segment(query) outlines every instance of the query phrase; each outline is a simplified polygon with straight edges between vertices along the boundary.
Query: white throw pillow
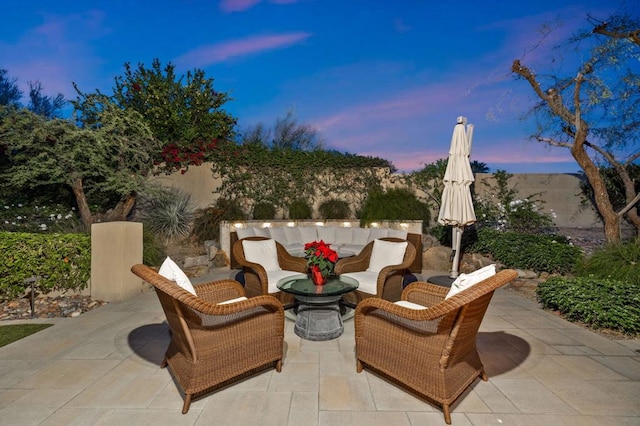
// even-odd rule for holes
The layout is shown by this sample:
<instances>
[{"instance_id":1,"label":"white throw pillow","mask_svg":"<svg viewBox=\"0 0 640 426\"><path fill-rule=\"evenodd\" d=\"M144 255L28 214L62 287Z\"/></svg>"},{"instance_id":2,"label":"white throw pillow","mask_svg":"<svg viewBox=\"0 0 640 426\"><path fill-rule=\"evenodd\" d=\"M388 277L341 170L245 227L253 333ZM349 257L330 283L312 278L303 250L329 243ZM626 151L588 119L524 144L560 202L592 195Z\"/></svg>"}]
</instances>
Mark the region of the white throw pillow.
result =
<instances>
[{"instance_id":1,"label":"white throw pillow","mask_svg":"<svg viewBox=\"0 0 640 426\"><path fill-rule=\"evenodd\" d=\"M328 244L336 243L335 242L336 231L335 227L331 226L319 226L318 228L317 226L318 239L323 241Z\"/></svg>"},{"instance_id":2,"label":"white throw pillow","mask_svg":"<svg viewBox=\"0 0 640 426\"><path fill-rule=\"evenodd\" d=\"M336 228L335 233L335 244L351 244L353 238L354 232L353 228L349 227L339 227L341 228Z\"/></svg>"},{"instance_id":3,"label":"white throw pillow","mask_svg":"<svg viewBox=\"0 0 640 426\"><path fill-rule=\"evenodd\" d=\"M366 271L379 273L385 266L401 264L404 258L404 256L408 242L390 242L376 239L374 241L369 266Z\"/></svg>"},{"instance_id":4,"label":"white throw pillow","mask_svg":"<svg viewBox=\"0 0 640 426\"><path fill-rule=\"evenodd\" d=\"M302 244L310 243L318 240L318 235L316 229L316 227L300 227L296 229L298 229L300 234Z\"/></svg>"},{"instance_id":5,"label":"white throw pillow","mask_svg":"<svg viewBox=\"0 0 640 426\"><path fill-rule=\"evenodd\" d=\"M452 284L450 290L445 298L445 300L464 290L469 288L478 283L496 274L496 268L495 263L468 274L460 274L455 280Z\"/></svg>"},{"instance_id":6,"label":"white throw pillow","mask_svg":"<svg viewBox=\"0 0 640 426\"><path fill-rule=\"evenodd\" d=\"M389 232L388 228L369 228L370 230L368 238L368 242L374 241L376 239L384 238L388 237L388 232Z\"/></svg>"},{"instance_id":7,"label":"white throw pillow","mask_svg":"<svg viewBox=\"0 0 640 426\"><path fill-rule=\"evenodd\" d=\"M402 239L407 239L408 232L405 230L399 230L389 229L388 232L388 237L390 237Z\"/></svg>"},{"instance_id":8,"label":"white throw pillow","mask_svg":"<svg viewBox=\"0 0 640 426\"><path fill-rule=\"evenodd\" d=\"M191 282L184 272L180 268L170 257L167 257L159 269L158 273L169 280L174 281L182 288L195 296L196 294L195 290Z\"/></svg>"},{"instance_id":9,"label":"white throw pillow","mask_svg":"<svg viewBox=\"0 0 640 426\"><path fill-rule=\"evenodd\" d=\"M353 233L353 235L352 244L356 245L360 245L364 246L365 245L369 242L368 238L370 233L370 229L368 228L354 228Z\"/></svg>"},{"instance_id":10,"label":"white throw pillow","mask_svg":"<svg viewBox=\"0 0 640 426\"><path fill-rule=\"evenodd\" d=\"M267 271L276 271L281 270L278 262L276 245L274 239L270 239L266 240L257 240L259 241L245 240L242 241L245 257L247 261L259 264Z\"/></svg>"},{"instance_id":11,"label":"white throw pillow","mask_svg":"<svg viewBox=\"0 0 640 426\"><path fill-rule=\"evenodd\" d=\"M237 228L236 231L239 239L255 236L254 230L250 227L251 228Z\"/></svg>"},{"instance_id":12,"label":"white throw pillow","mask_svg":"<svg viewBox=\"0 0 640 426\"><path fill-rule=\"evenodd\" d=\"M288 244L288 240L285 231L285 229L281 227L275 227L273 228L268 228L269 230L270 237L281 244L285 245Z\"/></svg>"}]
</instances>

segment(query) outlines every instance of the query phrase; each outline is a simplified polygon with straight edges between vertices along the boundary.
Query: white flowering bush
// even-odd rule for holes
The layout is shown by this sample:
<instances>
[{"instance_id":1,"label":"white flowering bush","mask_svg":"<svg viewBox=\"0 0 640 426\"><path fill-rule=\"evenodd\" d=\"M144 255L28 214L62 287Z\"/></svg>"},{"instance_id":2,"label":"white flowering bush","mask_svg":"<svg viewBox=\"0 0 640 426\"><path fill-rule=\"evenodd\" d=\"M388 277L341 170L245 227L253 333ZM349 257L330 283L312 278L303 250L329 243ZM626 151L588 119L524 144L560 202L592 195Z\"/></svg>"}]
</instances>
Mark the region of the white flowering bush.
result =
<instances>
[{"instance_id":1,"label":"white flowering bush","mask_svg":"<svg viewBox=\"0 0 640 426\"><path fill-rule=\"evenodd\" d=\"M17 232L49 233L54 232L75 232L81 229L81 225L74 207L69 208L60 204L44 205L32 205L20 203L10 203L5 201L0 203L0 231Z\"/></svg>"},{"instance_id":2,"label":"white flowering bush","mask_svg":"<svg viewBox=\"0 0 640 426\"><path fill-rule=\"evenodd\" d=\"M522 199L516 198L516 191L508 187L508 180L512 175L500 170L495 173L496 187L489 187L492 191L484 198L476 197L474 205L477 221L483 226L502 231L510 231L526 233L549 233L553 227L553 212L546 214L539 205L543 200L534 201L535 194L527 198Z\"/></svg>"}]
</instances>

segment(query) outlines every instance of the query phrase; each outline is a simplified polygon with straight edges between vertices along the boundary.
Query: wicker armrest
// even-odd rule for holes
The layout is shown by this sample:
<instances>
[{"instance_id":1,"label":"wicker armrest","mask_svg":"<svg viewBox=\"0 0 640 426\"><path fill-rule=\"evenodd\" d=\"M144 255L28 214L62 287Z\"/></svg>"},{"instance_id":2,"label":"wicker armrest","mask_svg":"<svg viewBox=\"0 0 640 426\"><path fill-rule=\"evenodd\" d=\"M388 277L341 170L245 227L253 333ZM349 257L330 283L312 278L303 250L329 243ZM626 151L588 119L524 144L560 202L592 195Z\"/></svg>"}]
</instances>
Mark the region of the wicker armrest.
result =
<instances>
[{"instance_id":1,"label":"wicker armrest","mask_svg":"<svg viewBox=\"0 0 640 426\"><path fill-rule=\"evenodd\" d=\"M408 285L402 292L402 300L404 300L419 304L428 307L433 306L443 301L449 290L448 288L436 285L426 282L415 282Z\"/></svg>"},{"instance_id":2,"label":"wicker armrest","mask_svg":"<svg viewBox=\"0 0 640 426\"><path fill-rule=\"evenodd\" d=\"M415 321L430 321L438 318L448 313L450 310L437 309L429 308L417 310L404 307L383 299L371 297L363 300L356 306L356 319L360 316L365 316L369 313L375 310L381 310L389 314L395 315L402 318Z\"/></svg>"},{"instance_id":3,"label":"wicker armrest","mask_svg":"<svg viewBox=\"0 0 640 426\"><path fill-rule=\"evenodd\" d=\"M293 256L286 251L283 246L277 246L278 252L278 262L281 268L285 270L304 273L307 271L307 262L306 258L302 257L297 257Z\"/></svg>"},{"instance_id":4,"label":"wicker armrest","mask_svg":"<svg viewBox=\"0 0 640 426\"><path fill-rule=\"evenodd\" d=\"M367 254L366 256L361 254L354 256L340 259L337 263L335 267L335 273L338 275L345 273L354 272L358 272L363 271L367 269L369 265L369 255Z\"/></svg>"},{"instance_id":5,"label":"wicker armrest","mask_svg":"<svg viewBox=\"0 0 640 426\"><path fill-rule=\"evenodd\" d=\"M211 303L215 304L240 297L245 296L245 292L244 289L240 283L234 280L228 279L230 280L221 280L198 284L194 286L198 297Z\"/></svg>"}]
</instances>

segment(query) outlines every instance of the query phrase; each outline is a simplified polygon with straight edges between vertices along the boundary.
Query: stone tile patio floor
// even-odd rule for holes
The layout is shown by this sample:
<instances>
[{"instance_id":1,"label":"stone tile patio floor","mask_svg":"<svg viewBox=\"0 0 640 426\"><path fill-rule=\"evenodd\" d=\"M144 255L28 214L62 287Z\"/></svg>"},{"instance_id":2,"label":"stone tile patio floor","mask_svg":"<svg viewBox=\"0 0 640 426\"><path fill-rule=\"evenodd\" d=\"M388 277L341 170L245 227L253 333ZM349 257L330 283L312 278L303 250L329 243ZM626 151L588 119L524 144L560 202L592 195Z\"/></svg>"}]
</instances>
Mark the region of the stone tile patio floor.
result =
<instances>
[{"instance_id":1,"label":"stone tile patio floor","mask_svg":"<svg viewBox=\"0 0 640 426\"><path fill-rule=\"evenodd\" d=\"M32 321L53 322L54 326L0 349L0 425L262 425L379 426L445 424L442 412L437 407L414 397L367 371L357 374L355 370L353 320L345 322L345 333L337 339L325 342L304 341L294 334L292 321L286 321L285 356L282 373L270 370L195 401L186 415L181 415L182 399L168 371L159 367L169 338L163 312L153 291L145 291L131 300L108 304L74 318ZM575 325L539 308L534 302L501 288L495 294L478 336L479 349L489 377L489 382L476 381L452 408L453 425L640 425L640 339L614 341Z\"/></svg>"}]
</instances>

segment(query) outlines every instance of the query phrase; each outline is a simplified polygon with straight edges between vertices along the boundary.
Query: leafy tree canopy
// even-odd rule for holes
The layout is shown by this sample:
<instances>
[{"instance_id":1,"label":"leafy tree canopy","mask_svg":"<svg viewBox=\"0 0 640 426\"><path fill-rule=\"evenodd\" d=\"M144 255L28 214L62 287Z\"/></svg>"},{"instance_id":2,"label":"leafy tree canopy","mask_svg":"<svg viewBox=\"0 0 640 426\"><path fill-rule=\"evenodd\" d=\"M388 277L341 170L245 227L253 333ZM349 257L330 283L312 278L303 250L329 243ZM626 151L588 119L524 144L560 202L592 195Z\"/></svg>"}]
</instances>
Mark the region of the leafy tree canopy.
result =
<instances>
[{"instance_id":1,"label":"leafy tree canopy","mask_svg":"<svg viewBox=\"0 0 640 426\"><path fill-rule=\"evenodd\" d=\"M154 59L151 68L146 68L141 62L135 70L129 63L125 63L125 73L115 78L115 86L109 99L122 109L136 111L144 119L156 138L162 142L161 148L156 152L151 153L153 161L159 169L169 173L180 170L184 173L190 165L199 165L206 161L212 161L219 143L233 139L236 120L221 107L230 100L226 93L215 91L212 78L207 78L202 70L196 69L181 76L176 76L174 64L169 63L163 67L158 59ZM83 93L74 85L78 94L77 100L71 101L78 112L78 119L85 125L91 126L96 120L94 106L87 101L88 94Z\"/></svg>"}]
</instances>

